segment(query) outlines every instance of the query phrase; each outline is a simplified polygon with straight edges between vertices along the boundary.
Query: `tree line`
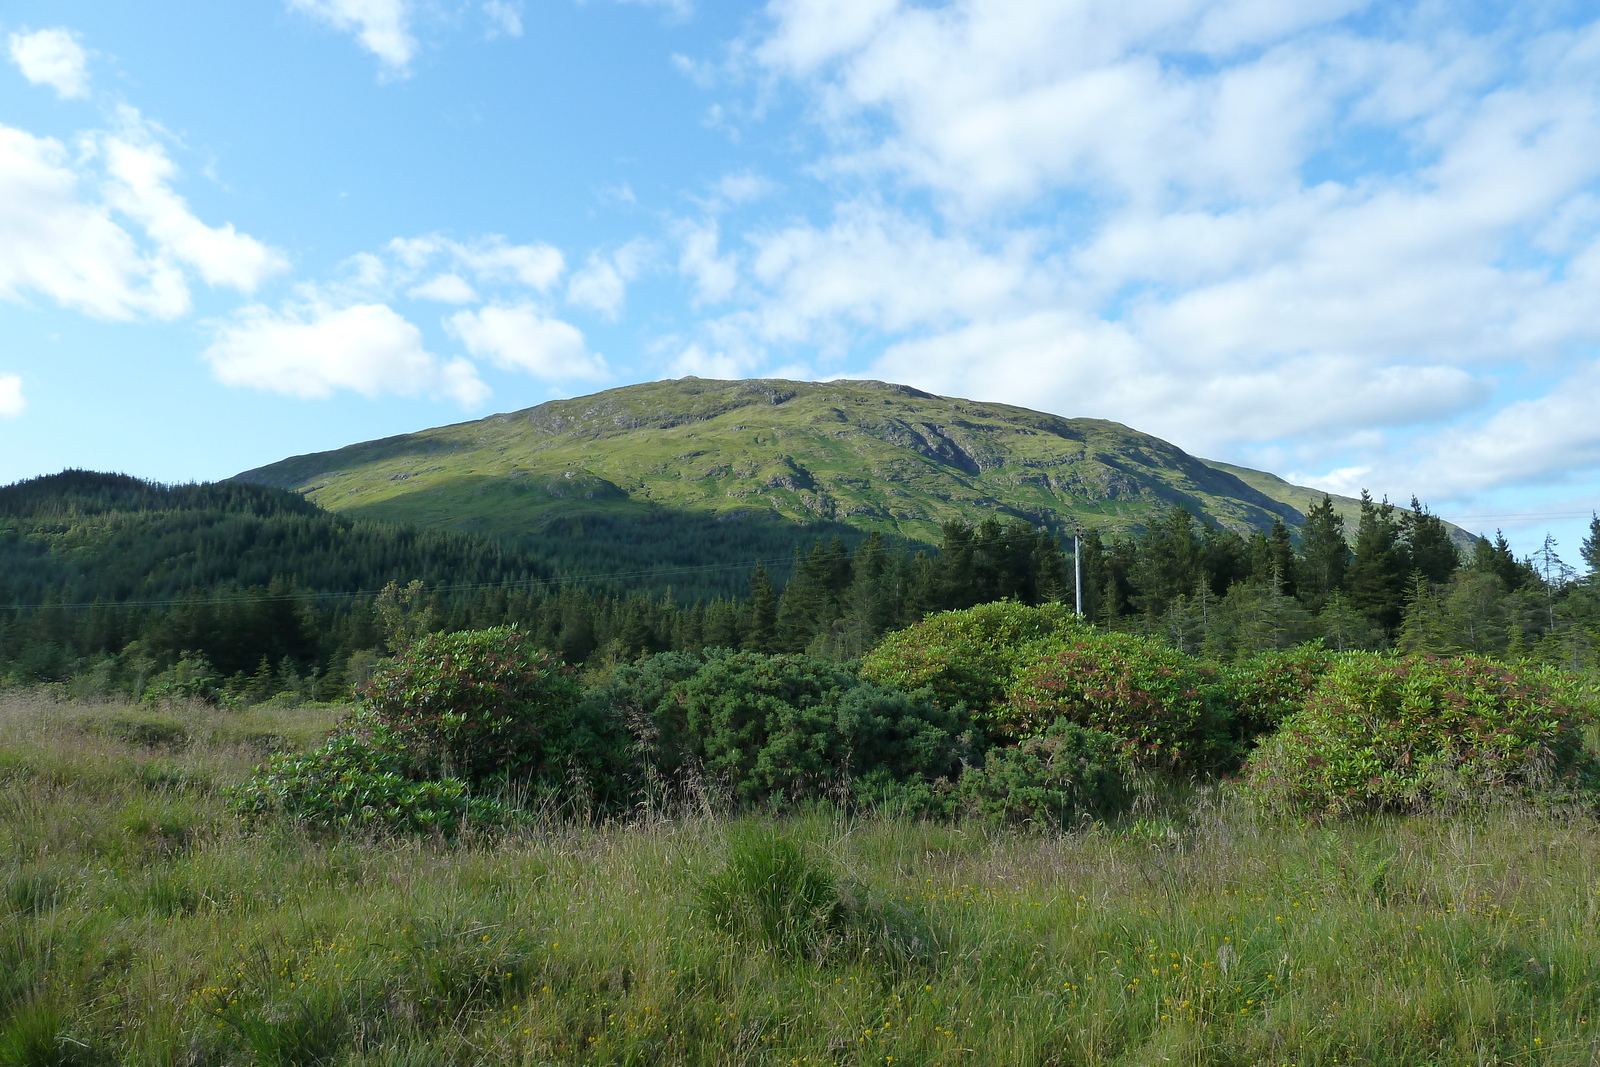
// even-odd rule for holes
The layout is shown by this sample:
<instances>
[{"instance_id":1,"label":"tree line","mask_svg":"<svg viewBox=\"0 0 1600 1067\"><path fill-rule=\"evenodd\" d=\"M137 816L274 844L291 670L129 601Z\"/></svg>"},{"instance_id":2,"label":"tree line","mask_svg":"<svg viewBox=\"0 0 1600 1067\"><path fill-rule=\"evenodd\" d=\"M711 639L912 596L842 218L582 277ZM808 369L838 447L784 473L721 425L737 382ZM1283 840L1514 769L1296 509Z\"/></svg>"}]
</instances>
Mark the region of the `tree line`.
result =
<instances>
[{"instance_id":1,"label":"tree line","mask_svg":"<svg viewBox=\"0 0 1600 1067\"><path fill-rule=\"evenodd\" d=\"M289 493L249 486L161 487L113 476L71 473L0 490L0 587L13 607L0 612L0 678L15 683L55 682L83 693L200 693L253 701L286 692L297 698L337 699L388 653L421 633L516 625L572 663L626 662L644 653L728 648L855 659L888 633L936 612L1007 599L1029 604L1075 601L1079 590L1069 544L1020 520L947 523L934 550L879 535L814 537L809 548L744 571L734 596L661 588L674 572L639 567L634 587L564 580L546 560L487 539L341 519ZM1536 657L1577 669L1593 668L1600 619L1593 576L1600 562L1600 519L1581 548L1586 577L1560 559L1551 540L1533 557L1517 560L1502 535L1460 552L1443 522L1415 500L1405 509L1364 496L1353 539L1327 497L1312 509L1297 536L1284 525L1242 536L1176 507L1137 536L1083 532L1080 557L1084 613L1101 627L1158 636L1181 650L1224 662L1318 638L1333 649L1401 649Z\"/></svg>"}]
</instances>

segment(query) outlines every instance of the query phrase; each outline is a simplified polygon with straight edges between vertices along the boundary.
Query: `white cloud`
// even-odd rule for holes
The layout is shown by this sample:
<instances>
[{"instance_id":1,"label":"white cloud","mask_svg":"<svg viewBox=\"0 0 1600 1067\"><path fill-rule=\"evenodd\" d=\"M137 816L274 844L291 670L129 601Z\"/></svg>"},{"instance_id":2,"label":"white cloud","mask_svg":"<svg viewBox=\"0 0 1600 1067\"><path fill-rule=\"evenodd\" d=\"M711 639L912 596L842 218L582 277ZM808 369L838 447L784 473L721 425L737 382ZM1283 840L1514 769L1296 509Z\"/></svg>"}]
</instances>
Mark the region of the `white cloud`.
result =
<instances>
[{"instance_id":1,"label":"white cloud","mask_svg":"<svg viewBox=\"0 0 1600 1067\"><path fill-rule=\"evenodd\" d=\"M488 36L492 38L501 35L521 37L523 33L523 25L521 15L521 5L510 3L505 0L487 0L482 7L489 24Z\"/></svg>"},{"instance_id":2,"label":"white cloud","mask_svg":"<svg viewBox=\"0 0 1600 1067\"><path fill-rule=\"evenodd\" d=\"M12 33L8 39L10 56L29 83L49 85L61 99L86 98L89 94L89 82L87 70L87 54L72 31L62 28L52 28L32 32Z\"/></svg>"},{"instance_id":3,"label":"white cloud","mask_svg":"<svg viewBox=\"0 0 1600 1067\"><path fill-rule=\"evenodd\" d=\"M481 404L490 393L468 360L445 361L426 351L419 329L384 304L359 304L334 308L314 299L301 306L278 312L256 305L244 309L217 330L216 338L202 355L220 382L304 398L327 398L338 390L351 390L372 397L387 394L449 396L468 408Z\"/></svg>"},{"instance_id":4,"label":"white cloud","mask_svg":"<svg viewBox=\"0 0 1600 1067\"><path fill-rule=\"evenodd\" d=\"M1600 406L1600 363L1592 362L1545 395L1508 404L1478 426L1453 428L1426 437L1414 445L1415 460L1382 463L1376 475L1384 484L1423 483L1439 494L1452 497L1515 485L1546 484L1600 471Z\"/></svg>"},{"instance_id":5,"label":"white cloud","mask_svg":"<svg viewBox=\"0 0 1600 1067\"><path fill-rule=\"evenodd\" d=\"M670 16L676 19L687 19L693 12L693 5L692 0L619 0L617 2L635 4L642 6L663 8Z\"/></svg>"},{"instance_id":6,"label":"white cloud","mask_svg":"<svg viewBox=\"0 0 1600 1067\"><path fill-rule=\"evenodd\" d=\"M1578 14L1486 24L1439 3L1392 4L1381 19L1345 20L1371 0L1161 0L1143 5L1094 0L768 0L766 27L737 45L734 58L798 87L829 149L810 169L836 192L831 219L758 224L735 234L710 222L679 226L680 268L701 303L739 302L705 325L681 367L809 356L937 390L1119 419L1215 455L1247 449L1377 476L1403 470L1391 454L1406 440L1433 458L1403 467L1419 488L1508 484L1595 468L1581 410L1600 396L1572 366L1600 346L1600 88L1600 23ZM1559 395L1508 405L1499 392L1522 365L1573 383Z\"/></svg>"},{"instance_id":7,"label":"white cloud","mask_svg":"<svg viewBox=\"0 0 1600 1067\"><path fill-rule=\"evenodd\" d=\"M457 267L474 275L480 283L516 284L539 292L547 292L559 281L566 269L564 255L553 246L541 243L522 245L511 244L504 236L490 234L465 243L437 235L393 239L387 249L408 270L419 271L438 257L446 257Z\"/></svg>"},{"instance_id":8,"label":"white cloud","mask_svg":"<svg viewBox=\"0 0 1600 1067\"><path fill-rule=\"evenodd\" d=\"M868 203L849 203L839 206L833 223L824 229L802 224L751 236L754 252L750 273L774 295L760 308L760 328L765 339L801 342L825 333L830 322L844 320L890 334L930 324L943 324L1055 297L1055 283L1035 266L1027 236L1020 233L996 253L965 237L943 237L915 218Z\"/></svg>"},{"instance_id":9,"label":"white cloud","mask_svg":"<svg viewBox=\"0 0 1600 1067\"><path fill-rule=\"evenodd\" d=\"M529 306L497 306L458 312L447 320L447 328L460 339L470 353L507 370L521 370L546 379L600 379L610 376L603 357L588 351L582 331L563 321L545 316Z\"/></svg>"},{"instance_id":10,"label":"white cloud","mask_svg":"<svg viewBox=\"0 0 1600 1067\"><path fill-rule=\"evenodd\" d=\"M252 293L265 278L289 268L283 255L228 224L218 227L207 226L190 211L184 199L170 187L178 171L137 113L124 108L122 132L105 138L101 144L107 175L107 200L114 208L140 224L168 255L195 268L208 284L225 286Z\"/></svg>"},{"instance_id":11,"label":"white cloud","mask_svg":"<svg viewBox=\"0 0 1600 1067\"><path fill-rule=\"evenodd\" d=\"M583 268L574 274L569 281L566 296L569 303L590 308L614 320L619 316L625 300L627 284L638 277L650 250L644 242L636 240L628 243L609 256L591 255Z\"/></svg>"},{"instance_id":12,"label":"white cloud","mask_svg":"<svg viewBox=\"0 0 1600 1067\"><path fill-rule=\"evenodd\" d=\"M189 309L189 294L181 270L164 256L145 253L135 239L113 219L108 208L90 199L66 149L58 140L37 137L16 128L0 126L0 297L18 299L31 292L102 319L129 319L145 316L168 319L184 314Z\"/></svg>"},{"instance_id":13,"label":"white cloud","mask_svg":"<svg viewBox=\"0 0 1600 1067\"><path fill-rule=\"evenodd\" d=\"M749 169L724 175L715 183L711 195L698 201L707 212L714 214L723 212L730 208L752 203L770 196L779 189L778 183Z\"/></svg>"},{"instance_id":14,"label":"white cloud","mask_svg":"<svg viewBox=\"0 0 1600 1067\"><path fill-rule=\"evenodd\" d=\"M20 417L26 410L26 401L23 393L21 377L13 374L0 374L0 418L11 418Z\"/></svg>"},{"instance_id":15,"label":"white cloud","mask_svg":"<svg viewBox=\"0 0 1600 1067\"><path fill-rule=\"evenodd\" d=\"M0 298L20 299L30 292L103 319L176 318L190 310L190 293L183 267L192 268L206 283L251 292L267 277L288 267L282 254L229 225L210 226L199 219L172 186L178 171L148 125L133 109L119 108L117 129L82 134L75 154L58 141L0 125Z\"/></svg>"},{"instance_id":16,"label":"white cloud","mask_svg":"<svg viewBox=\"0 0 1600 1067\"><path fill-rule=\"evenodd\" d=\"M477 302L480 298L471 285L457 274L447 273L435 276L425 282L410 288L406 294L411 297L445 303L464 304Z\"/></svg>"},{"instance_id":17,"label":"white cloud","mask_svg":"<svg viewBox=\"0 0 1600 1067\"><path fill-rule=\"evenodd\" d=\"M748 362L724 352L709 352L699 345L690 344L673 360L672 368L674 375L718 379L737 379L748 373L752 367Z\"/></svg>"},{"instance_id":18,"label":"white cloud","mask_svg":"<svg viewBox=\"0 0 1600 1067\"><path fill-rule=\"evenodd\" d=\"M738 266L736 257L719 253L719 227L713 219L701 223L680 225L677 235L681 243L679 271L693 280L697 299L701 303L714 304L727 300L732 294L738 282Z\"/></svg>"},{"instance_id":19,"label":"white cloud","mask_svg":"<svg viewBox=\"0 0 1600 1067\"><path fill-rule=\"evenodd\" d=\"M1080 314L1047 311L973 325L926 339L893 344L869 370L872 376L912 384L941 394L980 397L1072 415L1113 419L1159 435L1204 455L1232 442L1272 441L1286 437L1348 432L1354 428L1424 423L1468 409L1486 398L1487 386L1459 368L1444 366L1393 366L1374 369L1369 362L1353 358L1307 357L1273 363L1258 369L1188 365L1154 348L1129 328Z\"/></svg>"},{"instance_id":20,"label":"white cloud","mask_svg":"<svg viewBox=\"0 0 1600 1067\"><path fill-rule=\"evenodd\" d=\"M404 75L419 47L409 28L411 10L407 0L287 0L289 8L306 13L343 32L353 33L361 46L379 58L391 75Z\"/></svg>"}]
</instances>

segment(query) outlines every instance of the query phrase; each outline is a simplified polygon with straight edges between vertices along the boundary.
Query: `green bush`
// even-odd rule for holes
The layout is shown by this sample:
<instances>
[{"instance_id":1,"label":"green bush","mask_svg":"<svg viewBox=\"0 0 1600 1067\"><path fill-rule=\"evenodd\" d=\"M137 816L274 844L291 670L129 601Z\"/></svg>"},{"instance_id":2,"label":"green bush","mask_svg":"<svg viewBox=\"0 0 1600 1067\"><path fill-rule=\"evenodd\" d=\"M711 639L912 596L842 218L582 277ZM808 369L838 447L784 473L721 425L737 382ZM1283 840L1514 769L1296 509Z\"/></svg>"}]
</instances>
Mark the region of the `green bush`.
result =
<instances>
[{"instance_id":1,"label":"green bush","mask_svg":"<svg viewBox=\"0 0 1600 1067\"><path fill-rule=\"evenodd\" d=\"M1235 749L1229 734L1231 715L1212 669L1155 639L1114 632L1086 630L1072 635L1070 641L1019 671L995 717L1001 730L1020 736L1043 732L1060 719L1116 737L1127 759L1135 765L1191 770L1224 762Z\"/></svg>"},{"instance_id":2,"label":"green bush","mask_svg":"<svg viewBox=\"0 0 1600 1067\"><path fill-rule=\"evenodd\" d=\"M689 761L697 759L698 747L689 733L686 717L682 713L681 684L694 676L705 664L703 657L687 652L667 652L642 658L636 663L618 665L604 682L588 692L585 699L595 715L605 716L623 725L632 736L640 762L670 779L677 777Z\"/></svg>"},{"instance_id":3,"label":"green bush","mask_svg":"<svg viewBox=\"0 0 1600 1067\"><path fill-rule=\"evenodd\" d=\"M986 722L989 711L1002 699L1019 668L1040 658L1048 648L1058 645L1063 636L1088 632L1089 628L1063 604L1050 604L1034 607L1011 601L1001 601L963 610L937 613L910 627L890 634L862 660L859 673L865 680L910 691L929 688L944 707L965 706L979 722Z\"/></svg>"},{"instance_id":4,"label":"green bush","mask_svg":"<svg viewBox=\"0 0 1600 1067\"><path fill-rule=\"evenodd\" d=\"M959 768L958 736L965 724L959 712L943 710L927 698L865 683L836 665L801 655L768 656L757 653L713 653L693 676L681 682L661 705L657 721L676 720L662 732L682 732L707 772L728 782L737 801L776 803L826 795L855 776L879 769L896 779L953 775Z\"/></svg>"},{"instance_id":5,"label":"green bush","mask_svg":"<svg viewBox=\"0 0 1600 1067\"><path fill-rule=\"evenodd\" d=\"M1511 798L1549 800L1594 794L1600 777L1594 756L1583 749L1582 733L1587 718L1574 710L1547 679L1478 658L1396 657L1351 652L1338 658L1302 711L1285 718L1278 732L1263 742L1249 762L1245 781L1253 792L1277 809L1339 816L1380 811L1413 812Z\"/></svg>"},{"instance_id":6,"label":"green bush","mask_svg":"<svg viewBox=\"0 0 1600 1067\"><path fill-rule=\"evenodd\" d=\"M591 699L627 725L637 739L640 765L669 781L679 779L693 768L725 783L737 802L774 805L831 795L843 797L854 779L867 775L880 783L939 778L958 774L967 719L958 711L943 710L927 696L864 683L838 664L805 656L713 651L703 658L680 652L663 653L617 669Z\"/></svg>"},{"instance_id":7,"label":"green bush","mask_svg":"<svg viewBox=\"0 0 1600 1067\"><path fill-rule=\"evenodd\" d=\"M575 672L513 627L425 636L377 671L360 693L367 713L411 759L413 778L462 779L477 786L494 778L536 782L560 788L575 776L586 778L598 794L614 794L627 746L625 733L583 701Z\"/></svg>"},{"instance_id":8,"label":"green bush","mask_svg":"<svg viewBox=\"0 0 1600 1067\"><path fill-rule=\"evenodd\" d=\"M451 834L464 824L488 825L502 823L508 815L505 805L493 797L474 796L468 783L458 778L418 779L406 754L385 734L362 736L350 730L336 734L312 753L275 755L229 797L234 812L250 818L282 816L320 826Z\"/></svg>"},{"instance_id":9,"label":"green bush","mask_svg":"<svg viewBox=\"0 0 1600 1067\"><path fill-rule=\"evenodd\" d=\"M1283 720L1301 710L1337 657L1317 641L1279 650L1266 651L1223 670L1223 680L1234 709L1237 728L1245 739L1272 732Z\"/></svg>"},{"instance_id":10,"label":"green bush","mask_svg":"<svg viewBox=\"0 0 1600 1067\"><path fill-rule=\"evenodd\" d=\"M958 795L963 807L975 817L1003 824L1058 828L1069 827L1086 818L1107 818L1126 810L1134 795L1125 780L1119 742L1108 734L1059 720L1041 733L1028 736L1016 747L991 750L983 767L969 769L960 779Z\"/></svg>"}]
</instances>

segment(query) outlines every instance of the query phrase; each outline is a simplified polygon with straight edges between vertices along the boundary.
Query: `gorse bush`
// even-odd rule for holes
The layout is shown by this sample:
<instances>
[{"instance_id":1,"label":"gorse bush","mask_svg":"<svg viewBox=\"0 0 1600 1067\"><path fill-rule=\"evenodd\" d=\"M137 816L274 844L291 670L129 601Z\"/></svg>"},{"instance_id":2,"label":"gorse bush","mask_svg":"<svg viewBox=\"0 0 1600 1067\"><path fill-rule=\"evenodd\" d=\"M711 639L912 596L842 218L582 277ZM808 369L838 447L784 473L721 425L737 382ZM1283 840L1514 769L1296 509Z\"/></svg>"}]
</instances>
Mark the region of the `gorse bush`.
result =
<instances>
[{"instance_id":1,"label":"gorse bush","mask_svg":"<svg viewBox=\"0 0 1600 1067\"><path fill-rule=\"evenodd\" d=\"M712 653L702 660L679 653L664 654L613 674L604 698L629 716L642 740L646 765L669 777L693 765L725 784L738 802L770 805L840 793L853 777L876 772L895 781L956 775L960 769L960 734L966 726L961 712L942 709L926 696L865 683L836 664L800 655Z\"/></svg>"},{"instance_id":2,"label":"gorse bush","mask_svg":"<svg viewBox=\"0 0 1600 1067\"><path fill-rule=\"evenodd\" d=\"M910 627L893 633L861 660L860 675L870 681L911 691L928 687L943 706L963 705L980 721L985 721L992 708L1002 700L1017 671L1035 660L1066 635L1078 635L1089 630L1065 605L1052 603L1034 607L1011 601L1001 601L963 610L937 613Z\"/></svg>"},{"instance_id":3,"label":"gorse bush","mask_svg":"<svg viewBox=\"0 0 1600 1067\"><path fill-rule=\"evenodd\" d=\"M1015 737L1042 732L1060 720L1104 732L1118 740L1126 758L1136 765L1196 770L1226 760L1231 752L1230 709L1210 667L1153 639L1113 632L1083 631L1018 672L995 716L999 728Z\"/></svg>"},{"instance_id":4,"label":"gorse bush","mask_svg":"<svg viewBox=\"0 0 1600 1067\"><path fill-rule=\"evenodd\" d=\"M1028 825L1041 828L1068 828L1088 819L1104 819L1125 812L1134 795L1125 777L1121 746L1113 736L1060 720L1039 734L1027 736L1014 748L992 749L983 767L969 769L960 780L959 798L967 812L981 819L1008 825Z\"/></svg>"},{"instance_id":5,"label":"gorse bush","mask_svg":"<svg viewBox=\"0 0 1600 1067\"><path fill-rule=\"evenodd\" d=\"M309 753L275 756L233 793L234 810L248 816L282 815L320 825L450 833L463 825L499 825L511 814L504 795L511 791L543 800L555 794L567 805L580 798L584 808L625 802L630 744L622 725L584 701L574 673L513 628L424 636L379 670L361 693L365 704L326 743Z\"/></svg>"},{"instance_id":6,"label":"gorse bush","mask_svg":"<svg viewBox=\"0 0 1600 1067\"><path fill-rule=\"evenodd\" d=\"M1594 798L1600 777L1594 756L1584 750L1582 732L1588 719L1569 706L1549 680L1477 658L1402 657L1354 653L1340 655L1301 711L1290 716L1253 754L1246 773L1249 788L1274 808L1335 816L1384 811L1411 812L1504 799Z\"/></svg>"}]
</instances>

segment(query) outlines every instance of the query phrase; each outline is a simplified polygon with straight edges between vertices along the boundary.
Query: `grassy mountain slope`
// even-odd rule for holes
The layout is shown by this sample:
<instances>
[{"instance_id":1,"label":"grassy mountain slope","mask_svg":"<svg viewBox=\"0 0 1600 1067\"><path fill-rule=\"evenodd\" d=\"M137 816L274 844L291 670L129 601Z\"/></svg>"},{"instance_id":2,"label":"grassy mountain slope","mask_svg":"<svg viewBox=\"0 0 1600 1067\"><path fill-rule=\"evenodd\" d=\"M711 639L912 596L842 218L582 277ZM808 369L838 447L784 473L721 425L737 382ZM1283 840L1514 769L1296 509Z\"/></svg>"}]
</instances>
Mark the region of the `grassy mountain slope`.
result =
<instances>
[{"instance_id":1,"label":"grassy mountain slope","mask_svg":"<svg viewBox=\"0 0 1600 1067\"><path fill-rule=\"evenodd\" d=\"M1203 460L1209 465L1221 471L1231 474L1270 498L1292 507L1303 514L1323 499L1324 491L1293 484L1273 474L1214 460ZM1335 494L1325 494L1330 497L1336 514L1343 520L1346 536L1353 541L1359 524L1361 503L1359 499ZM1446 522L1453 541L1461 548L1470 550L1478 535Z\"/></svg>"},{"instance_id":2,"label":"grassy mountain slope","mask_svg":"<svg viewBox=\"0 0 1600 1067\"><path fill-rule=\"evenodd\" d=\"M1066 418L1012 406L941 397L884 382L707 381L692 378L630 386L516 412L294 458L237 475L238 480L297 490L332 511L507 537L598 523L625 527L667 512L730 520L783 520L876 530L919 541L937 541L940 522L1010 515L1062 530L1075 520L1108 531L1134 530L1176 504L1207 515L1225 527L1243 531L1302 519L1295 508L1155 437L1103 420Z\"/></svg>"}]
</instances>

